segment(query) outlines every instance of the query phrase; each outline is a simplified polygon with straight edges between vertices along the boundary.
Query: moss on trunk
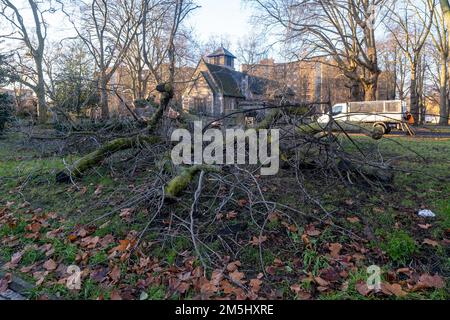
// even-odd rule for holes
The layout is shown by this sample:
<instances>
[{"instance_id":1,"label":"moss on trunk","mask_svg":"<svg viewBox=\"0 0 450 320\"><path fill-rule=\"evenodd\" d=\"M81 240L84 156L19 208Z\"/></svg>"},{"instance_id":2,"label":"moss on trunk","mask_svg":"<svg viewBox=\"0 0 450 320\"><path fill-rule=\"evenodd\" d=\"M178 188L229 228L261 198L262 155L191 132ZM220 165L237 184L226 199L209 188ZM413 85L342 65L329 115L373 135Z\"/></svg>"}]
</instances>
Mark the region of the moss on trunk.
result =
<instances>
[{"instance_id":1,"label":"moss on trunk","mask_svg":"<svg viewBox=\"0 0 450 320\"><path fill-rule=\"evenodd\" d=\"M165 194L168 199L174 199L181 195L182 192L187 189L194 179L198 173L202 171L211 172L220 172L219 168L213 166L201 165L196 165L185 169L177 176L170 181L167 185L165 189Z\"/></svg>"},{"instance_id":2,"label":"moss on trunk","mask_svg":"<svg viewBox=\"0 0 450 320\"><path fill-rule=\"evenodd\" d=\"M77 161L67 169L58 173L56 177L57 182L69 182L71 177L80 177L83 173L97 165L110 155L116 152L136 147L139 147L146 143L153 144L160 142L160 137L138 135L130 138L122 138L116 139L106 144Z\"/></svg>"}]
</instances>

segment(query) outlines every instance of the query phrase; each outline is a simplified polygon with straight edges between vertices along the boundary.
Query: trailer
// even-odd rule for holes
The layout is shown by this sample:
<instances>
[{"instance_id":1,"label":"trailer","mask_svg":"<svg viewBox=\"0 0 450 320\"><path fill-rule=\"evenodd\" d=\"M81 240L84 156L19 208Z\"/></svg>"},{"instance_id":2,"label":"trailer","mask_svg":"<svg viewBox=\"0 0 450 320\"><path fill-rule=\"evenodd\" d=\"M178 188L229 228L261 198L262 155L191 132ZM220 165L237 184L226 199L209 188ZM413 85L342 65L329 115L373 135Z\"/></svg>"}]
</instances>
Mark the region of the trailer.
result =
<instances>
[{"instance_id":1,"label":"trailer","mask_svg":"<svg viewBox=\"0 0 450 320\"><path fill-rule=\"evenodd\" d=\"M340 121L373 124L374 127L381 127L387 135L394 128L400 128L405 116L407 110L406 105L402 100L390 100L388 101L376 101L354 102L336 104L336 105L332 107L332 113L324 115L318 119L318 123L329 123L333 119L336 121Z\"/></svg>"}]
</instances>

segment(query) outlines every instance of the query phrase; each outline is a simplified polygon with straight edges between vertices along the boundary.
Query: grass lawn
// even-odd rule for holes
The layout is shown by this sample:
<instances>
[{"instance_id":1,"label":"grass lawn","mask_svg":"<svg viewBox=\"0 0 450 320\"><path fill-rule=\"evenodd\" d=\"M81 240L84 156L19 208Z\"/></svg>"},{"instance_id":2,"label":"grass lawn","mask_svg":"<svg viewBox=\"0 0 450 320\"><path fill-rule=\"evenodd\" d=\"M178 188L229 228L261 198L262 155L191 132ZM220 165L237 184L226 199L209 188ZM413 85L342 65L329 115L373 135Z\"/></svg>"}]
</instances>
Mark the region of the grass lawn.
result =
<instances>
[{"instance_id":1,"label":"grass lawn","mask_svg":"<svg viewBox=\"0 0 450 320\"><path fill-rule=\"evenodd\" d=\"M267 225L268 235L262 251L251 245L243 246L230 261L239 260L239 270L245 274L248 286L258 284L267 297L289 299L311 298L320 299L448 299L448 276L450 272L449 242L450 222L450 139L388 138L375 143L363 137L355 137L356 141L362 150L378 155L396 170L395 183L384 191L358 187L317 190L335 220L316 223L298 217L298 221L284 221L282 217L271 219ZM150 167L130 175L125 155L115 165L109 162L75 184L56 184L55 174L78 157L77 153L61 155L47 146L29 141L20 133L8 133L0 142L0 260L10 263L6 272L14 272L37 286L28 294L31 299L47 296L65 299L183 299L196 297L203 293L193 279L187 280L185 290L173 287L174 279L181 279L188 269L193 275L201 264L193 258L191 241L183 237L164 238L155 229L149 231L139 252L128 252L137 233L144 228L151 215L144 207L133 209L131 220L123 204L144 191L138 187L156 178L157 171ZM381 267L384 281L401 285L405 294L378 295L361 293L360 284L368 278L367 267L375 264ZM273 179L273 192L269 190L268 195L281 203L314 213L314 209L300 200L298 190L283 189L293 178L287 174ZM67 269L71 265L79 266L84 272L81 290L70 290L66 287ZM429 287L412 290L422 274L439 275L446 283L444 288ZM419 209L429 209L436 213L436 219L423 219L416 214ZM111 212L115 208L121 208L118 213L94 224L88 224L100 216ZM209 245L217 251L223 243L214 238ZM343 142L348 151L356 152L356 148L348 142ZM266 267L264 278L259 266L261 259ZM239 218L231 223L238 225L249 218ZM239 298L239 288L229 289ZM358 242L352 234L364 239ZM170 210L186 210L172 206Z\"/></svg>"}]
</instances>

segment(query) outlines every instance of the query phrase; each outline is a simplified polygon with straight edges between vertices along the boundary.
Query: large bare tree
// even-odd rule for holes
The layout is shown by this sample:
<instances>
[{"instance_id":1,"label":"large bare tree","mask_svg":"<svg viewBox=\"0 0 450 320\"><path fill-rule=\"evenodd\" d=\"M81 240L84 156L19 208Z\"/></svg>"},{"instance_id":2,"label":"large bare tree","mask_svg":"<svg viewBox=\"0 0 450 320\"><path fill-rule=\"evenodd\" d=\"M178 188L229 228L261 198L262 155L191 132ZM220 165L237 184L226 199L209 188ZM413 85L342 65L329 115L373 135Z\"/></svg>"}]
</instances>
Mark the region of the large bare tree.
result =
<instances>
[{"instance_id":1,"label":"large bare tree","mask_svg":"<svg viewBox=\"0 0 450 320\"><path fill-rule=\"evenodd\" d=\"M19 45L15 50L15 62L23 62L29 56L33 64L26 66L20 63L14 63L10 66L12 71L12 76L17 75L13 80L22 83L34 91L38 100L38 111L39 121L43 123L47 121L47 109L44 67L44 56L46 41L48 33L48 26L45 20L45 14L55 12L51 1L42 1L28 0L22 3L27 7L18 6L17 1L4 0L0 0L0 16L11 25L11 32L2 36L7 39L14 41ZM25 10L31 11L32 23L28 23L27 19L24 15ZM21 70L27 70L26 74L22 74Z\"/></svg>"},{"instance_id":2,"label":"large bare tree","mask_svg":"<svg viewBox=\"0 0 450 320\"><path fill-rule=\"evenodd\" d=\"M183 23L190 14L199 7L193 0L172 0L166 1L160 5L156 5L154 0L144 0L145 7L142 25L142 45L143 57L146 65L152 73L157 83L167 82L173 86L175 81L177 49L177 45L182 27ZM163 70L162 65L167 64L167 70Z\"/></svg>"},{"instance_id":3,"label":"large bare tree","mask_svg":"<svg viewBox=\"0 0 450 320\"><path fill-rule=\"evenodd\" d=\"M440 0L441 7L442 13L442 20L445 22L447 31L450 30L450 5L448 0ZM440 123L443 124L448 125L449 121L448 117L450 112L449 108L450 108L449 104L448 106L447 104L447 109L445 114L444 115L448 116L446 118L442 118L442 110L443 106L441 104L441 116ZM449 38L447 33L447 41L450 42L450 36ZM447 49L450 45L448 44L447 44ZM447 77L448 75L448 68L447 70ZM448 104L448 100L447 103Z\"/></svg>"},{"instance_id":4,"label":"large bare tree","mask_svg":"<svg viewBox=\"0 0 450 320\"><path fill-rule=\"evenodd\" d=\"M423 68L421 68L423 50L430 34L435 15L435 5L427 6L428 1L434 4L434 0L406 0L401 2L397 2L390 10L390 19L386 22L386 27L394 38L403 53L408 58L410 73L410 108L413 115L420 123L423 119L421 109L425 107L420 104L420 93L423 89L419 86L424 83L421 77Z\"/></svg>"},{"instance_id":5,"label":"large bare tree","mask_svg":"<svg viewBox=\"0 0 450 320\"><path fill-rule=\"evenodd\" d=\"M115 1L97 0L91 0L93 1L77 3L75 9L81 10L81 16L77 18L75 11L63 6L63 10L69 18L80 39L84 42L92 56L98 69L99 85L101 96L101 114L103 119L109 118L110 114L108 98L109 98L109 89L108 85L112 77L124 60L132 43L139 29L144 10L142 1L136 0L119 0ZM138 17L133 20L132 17Z\"/></svg>"},{"instance_id":6,"label":"large bare tree","mask_svg":"<svg viewBox=\"0 0 450 320\"><path fill-rule=\"evenodd\" d=\"M449 76L448 62L450 54L450 41L448 29L446 22L446 16L444 10L436 10L433 21L433 25L431 33L431 39L435 47L439 54L439 87L440 97L439 101L440 109L440 119L439 123L442 125L448 125L449 109L448 96L449 92L448 88ZM427 4L430 10L436 5L435 0L428 0Z\"/></svg>"},{"instance_id":7,"label":"large bare tree","mask_svg":"<svg viewBox=\"0 0 450 320\"><path fill-rule=\"evenodd\" d=\"M332 65L336 66L350 80L351 95L353 100L375 100L380 72L378 61L377 47L375 30L378 23L377 16L381 21L384 17L383 10L386 0L316 0L312 1L296 0L252 0L262 12L261 20L268 24L281 26L281 33L286 37L285 41L292 42L297 51L302 51L303 58L319 60L324 63L324 57L332 59ZM360 96L362 90L365 97Z\"/></svg>"}]
</instances>

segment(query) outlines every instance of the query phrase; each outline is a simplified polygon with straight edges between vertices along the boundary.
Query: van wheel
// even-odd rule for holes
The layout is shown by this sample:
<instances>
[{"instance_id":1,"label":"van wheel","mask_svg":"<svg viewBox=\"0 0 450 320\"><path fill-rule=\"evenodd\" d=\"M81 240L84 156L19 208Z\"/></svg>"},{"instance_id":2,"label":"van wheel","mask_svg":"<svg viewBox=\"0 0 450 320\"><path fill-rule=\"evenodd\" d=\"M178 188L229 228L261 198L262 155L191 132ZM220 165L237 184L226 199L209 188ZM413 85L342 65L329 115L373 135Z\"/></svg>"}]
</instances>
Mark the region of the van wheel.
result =
<instances>
[{"instance_id":1,"label":"van wheel","mask_svg":"<svg viewBox=\"0 0 450 320\"><path fill-rule=\"evenodd\" d=\"M384 135L388 133L388 129L387 128L384 124L380 123L374 125L375 128L379 128L383 130L382 131L383 135Z\"/></svg>"}]
</instances>

